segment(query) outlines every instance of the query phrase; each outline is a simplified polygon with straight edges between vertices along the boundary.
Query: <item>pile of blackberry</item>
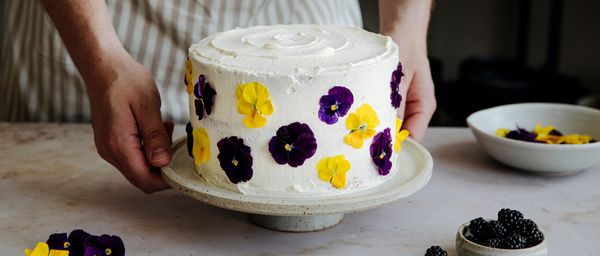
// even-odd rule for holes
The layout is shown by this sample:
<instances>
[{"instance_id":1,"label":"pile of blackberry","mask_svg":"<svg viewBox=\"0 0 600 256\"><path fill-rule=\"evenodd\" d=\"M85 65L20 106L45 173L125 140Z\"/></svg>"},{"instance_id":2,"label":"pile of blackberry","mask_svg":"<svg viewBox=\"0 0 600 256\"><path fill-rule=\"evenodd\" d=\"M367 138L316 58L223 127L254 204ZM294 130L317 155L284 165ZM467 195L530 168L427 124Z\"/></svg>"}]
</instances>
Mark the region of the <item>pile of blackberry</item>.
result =
<instances>
[{"instance_id":1,"label":"pile of blackberry","mask_svg":"<svg viewBox=\"0 0 600 256\"><path fill-rule=\"evenodd\" d=\"M539 244L545 238L535 222L529 219L525 219L523 214L516 210L504 208L499 211L497 220L488 221L480 217L470 221L468 228L470 234L467 235L467 239L478 244L494 248L513 249L521 249L531 247Z\"/></svg>"}]
</instances>

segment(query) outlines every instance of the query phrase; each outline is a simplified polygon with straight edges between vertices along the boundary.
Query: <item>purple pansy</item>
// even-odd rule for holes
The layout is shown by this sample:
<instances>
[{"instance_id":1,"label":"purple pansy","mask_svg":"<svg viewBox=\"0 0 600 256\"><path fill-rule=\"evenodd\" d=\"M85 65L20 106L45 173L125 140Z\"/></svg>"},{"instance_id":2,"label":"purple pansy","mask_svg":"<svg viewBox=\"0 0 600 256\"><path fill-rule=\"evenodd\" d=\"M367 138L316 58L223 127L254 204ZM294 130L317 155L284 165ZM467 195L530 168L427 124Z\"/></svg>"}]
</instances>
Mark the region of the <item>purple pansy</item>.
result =
<instances>
[{"instance_id":1,"label":"purple pansy","mask_svg":"<svg viewBox=\"0 0 600 256\"><path fill-rule=\"evenodd\" d=\"M517 127L517 129L516 130L512 130L508 133L506 134L506 138L530 142L539 142L536 140L537 134L528 131L528 130L521 128Z\"/></svg>"},{"instance_id":2,"label":"purple pansy","mask_svg":"<svg viewBox=\"0 0 600 256\"><path fill-rule=\"evenodd\" d=\"M295 122L285 126L283 126L278 129L275 136L273 136L269 143L269 151L276 162L281 165L288 164L292 167L296 167L300 166L309 158L315 154L317 146L317 142L312 131L308 125L303 123Z\"/></svg>"},{"instance_id":3,"label":"purple pansy","mask_svg":"<svg viewBox=\"0 0 600 256\"><path fill-rule=\"evenodd\" d=\"M69 240L68 239L67 233L54 233L56 234L51 234L46 242L50 250L69 250L70 244Z\"/></svg>"},{"instance_id":4,"label":"purple pansy","mask_svg":"<svg viewBox=\"0 0 600 256\"><path fill-rule=\"evenodd\" d=\"M123 242L120 237L103 234L104 235L98 236L90 236L85 239L84 244L84 252L83 256L108 256L106 255L115 256L125 256L125 248Z\"/></svg>"},{"instance_id":5,"label":"purple pansy","mask_svg":"<svg viewBox=\"0 0 600 256\"><path fill-rule=\"evenodd\" d=\"M318 114L320 120L330 125L336 123L340 117L342 117L346 115L354 101L353 93L348 89L344 87L340 86L335 86L328 91L328 95L325 95L320 98L320 108Z\"/></svg>"},{"instance_id":6,"label":"purple pansy","mask_svg":"<svg viewBox=\"0 0 600 256\"><path fill-rule=\"evenodd\" d=\"M386 128L384 131L377 134L374 137L370 147L370 154L374 164L378 167L378 171L380 175L386 175L390 172L392 165L390 159L392 155L392 140L390 132L390 128Z\"/></svg>"},{"instance_id":7,"label":"purple pansy","mask_svg":"<svg viewBox=\"0 0 600 256\"><path fill-rule=\"evenodd\" d=\"M192 152L194 140L193 135L193 127L192 127L190 122L188 122L186 126L186 130L187 138L186 143L187 141L187 151L189 156L193 158L193 154Z\"/></svg>"},{"instance_id":8,"label":"purple pansy","mask_svg":"<svg viewBox=\"0 0 600 256\"><path fill-rule=\"evenodd\" d=\"M247 181L251 179L253 174L252 166L253 164L253 159L251 155L251 148L245 145L242 139L234 136L221 139L217 144L219 151L218 158L222 169L223 169L231 182L235 184Z\"/></svg>"},{"instance_id":9,"label":"purple pansy","mask_svg":"<svg viewBox=\"0 0 600 256\"><path fill-rule=\"evenodd\" d=\"M398 108L400 106L402 99L402 97L399 91L399 87L401 80L401 79L404 75L403 71L402 70L402 64L400 63L399 62L396 70L392 72L390 85L391 89L390 100L391 98L391 103L394 108Z\"/></svg>"},{"instance_id":10,"label":"purple pansy","mask_svg":"<svg viewBox=\"0 0 600 256\"><path fill-rule=\"evenodd\" d=\"M204 75L200 75L197 82L194 86L193 92L196 98L194 101L196 114L199 120L202 120L206 111L207 116L211 114L213 107L215 95L217 94L215 90L211 87Z\"/></svg>"}]
</instances>

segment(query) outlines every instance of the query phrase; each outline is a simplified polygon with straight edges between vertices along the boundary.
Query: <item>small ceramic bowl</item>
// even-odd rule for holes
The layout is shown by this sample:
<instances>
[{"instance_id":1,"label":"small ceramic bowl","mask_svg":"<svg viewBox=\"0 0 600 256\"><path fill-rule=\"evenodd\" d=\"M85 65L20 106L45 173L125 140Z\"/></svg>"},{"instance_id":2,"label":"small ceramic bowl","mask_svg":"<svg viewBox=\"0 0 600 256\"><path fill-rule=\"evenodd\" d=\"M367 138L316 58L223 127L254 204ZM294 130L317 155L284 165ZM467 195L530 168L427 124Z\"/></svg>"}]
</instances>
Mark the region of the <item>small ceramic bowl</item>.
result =
<instances>
[{"instance_id":1,"label":"small ceramic bowl","mask_svg":"<svg viewBox=\"0 0 600 256\"><path fill-rule=\"evenodd\" d=\"M456 244L455 244L458 256L547 256L548 254L547 244L545 236L543 241L537 245L532 247L521 249L503 249L487 247L482 245L477 244L469 240L465 237L465 233L469 224L468 222L459 227L456 237Z\"/></svg>"},{"instance_id":2,"label":"small ceramic bowl","mask_svg":"<svg viewBox=\"0 0 600 256\"><path fill-rule=\"evenodd\" d=\"M544 126L551 125L565 134L577 133L589 135L596 139L600 139L600 110L581 106L549 103L525 103L523 104L513 104L490 108L473 113L467 119L468 125L482 148L492 157L505 164L521 169L551 175L563 175L591 168L600 162L600 142L577 145L557 145L527 142L498 137L495 132L500 128L514 129L518 126L531 131L537 122Z\"/></svg>"}]
</instances>

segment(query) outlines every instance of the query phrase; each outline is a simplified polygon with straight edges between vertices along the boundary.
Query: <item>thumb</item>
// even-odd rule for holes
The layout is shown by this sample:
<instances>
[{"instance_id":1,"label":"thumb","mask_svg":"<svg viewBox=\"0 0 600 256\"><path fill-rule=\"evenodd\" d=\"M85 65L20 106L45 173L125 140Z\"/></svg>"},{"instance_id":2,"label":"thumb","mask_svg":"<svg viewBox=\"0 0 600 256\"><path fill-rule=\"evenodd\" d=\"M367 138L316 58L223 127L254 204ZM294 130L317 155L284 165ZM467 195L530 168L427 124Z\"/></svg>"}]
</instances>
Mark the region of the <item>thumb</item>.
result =
<instances>
[{"instance_id":1,"label":"thumb","mask_svg":"<svg viewBox=\"0 0 600 256\"><path fill-rule=\"evenodd\" d=\"M161 118L159 109L149 109L138 111L134 110L134 115L135 115L142 141L145 154L150 164L155 167L162 167L168 165L171 160L171 140L169 132L167 130L169 125L164 125Z\"/></svg>"}]
</instances>

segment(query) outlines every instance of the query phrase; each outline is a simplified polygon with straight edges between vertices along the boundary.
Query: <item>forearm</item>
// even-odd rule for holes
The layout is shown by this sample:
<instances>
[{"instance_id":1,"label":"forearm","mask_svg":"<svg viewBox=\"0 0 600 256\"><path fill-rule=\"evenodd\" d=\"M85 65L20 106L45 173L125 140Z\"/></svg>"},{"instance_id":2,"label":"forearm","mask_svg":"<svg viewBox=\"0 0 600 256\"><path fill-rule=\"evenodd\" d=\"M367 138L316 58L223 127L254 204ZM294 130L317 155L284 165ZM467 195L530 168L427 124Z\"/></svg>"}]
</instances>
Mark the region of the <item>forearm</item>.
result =
<instances>
[{"instance_id":1,"label":"forearm","mask_svg":"<svg viewBox=\"0 0 600 256\"><path fill-rule=\"evenodd\" d=\"M411 41L424 46L426 45L426 40L427 32L433 0L379 0L380 26L380 34L388 35L395 39L410 37Z\"/></svg>"},{"instance_id":2,"label":"forearm","mask_svg":"<svg viewBox=\"0 0 600 256\"><path fill-rule=\"evenodd\" d=\"M41 0L42 3L57 29L70 55L89 88L89 81L95 79L101 79L110 68L110 57L115 54L123 54L124 50L117 36L107 11L107 8L104 0Z\"/></svg>"}]
</instances>

